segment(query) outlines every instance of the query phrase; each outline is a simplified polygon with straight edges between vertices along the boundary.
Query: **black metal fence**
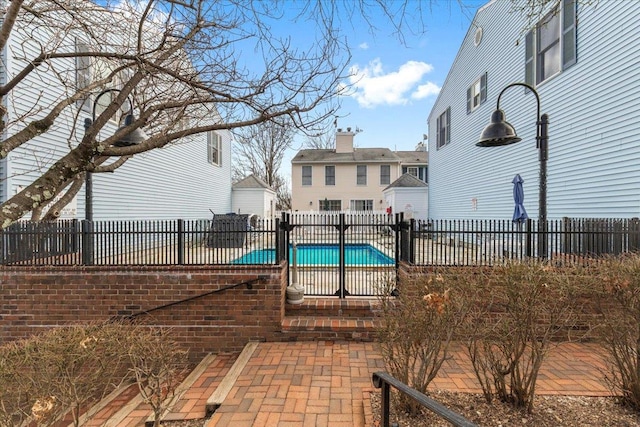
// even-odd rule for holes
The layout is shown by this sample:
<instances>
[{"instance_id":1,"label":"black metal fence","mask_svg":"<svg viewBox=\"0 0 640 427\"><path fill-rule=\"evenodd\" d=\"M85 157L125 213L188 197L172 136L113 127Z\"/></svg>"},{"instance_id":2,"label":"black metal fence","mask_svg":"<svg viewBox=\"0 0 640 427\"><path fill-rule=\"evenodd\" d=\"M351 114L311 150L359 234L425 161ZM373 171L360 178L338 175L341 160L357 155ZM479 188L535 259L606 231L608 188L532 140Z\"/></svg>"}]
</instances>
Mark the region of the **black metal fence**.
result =
<instances>
[{"instance_id":1,"label":"black metal fence","mask_svg":"<svg viewBox=\"0 0 640 427\"><path fill-rule=\"evenodd\" d=\"M264 220L251 227L242 216L224 215L212 220L107 221L82 221L74 220L50 222L17 222L0 233L0 262L5 265L164 265L251 264L275 264L284 259L284 255L277 252L279 233L279 220Z\"/></svg>"},{"instance_id":2,"label":"black metal fence","mask_svg":"<svg viewBox=\"0 0 640 427\"><path fill-rule=\"evenodd\" d=\"M43 223L21 222L12 225L0 233L0 262L5 265L172 265L197 264L275 264L287 258L296 276L291 279L307 284L319 294L367 294L372 283L381 282L394 275L398 260L420 265L490 265L512 259L536 257L554 260L586 260L606 254L618 254L640 250L640 219L565 219L548 221L544 227L533 219L519 225L507 220L445 220L405 221L401 215L319 212L284 214L280 219L265 219L251 223L243 215L217 215L211 220L123 221L60 221ZM294 248L296 253L296 265L292 265Z\"/></svg>"},{"instance_id":3,"label":"black metal fence","mask_svg":"<svg viewBox=\"0 0 640 427\"><path fill-rule=\"evenodd\" d=\"M532 219L520 224L505 220L443 220L411 221L410 251L407 255L407 262L418 265L491 265L513 259L522 259L532 257L559 261L585 261L598 256L637 251L640 247L640 220L636 218L628 219L584 219L565 218L546 222L546 227Z\"/></svg>"},{"instance_id":4,"label":"black metal fence","mask_svg":"<svg viewBox=\"0 0 640 427\"><path fill-rule=\"evenodd\" d=\"M306 295L366 296L376 295L384 288L395 285L397 262L400 249L398 234L402 221L384 213L345 212L318 212L316 213L295 213L283 215L281 223L286 232L284 240L289 248L290 282L304 285Z\"/></svg>"}]
</instances>

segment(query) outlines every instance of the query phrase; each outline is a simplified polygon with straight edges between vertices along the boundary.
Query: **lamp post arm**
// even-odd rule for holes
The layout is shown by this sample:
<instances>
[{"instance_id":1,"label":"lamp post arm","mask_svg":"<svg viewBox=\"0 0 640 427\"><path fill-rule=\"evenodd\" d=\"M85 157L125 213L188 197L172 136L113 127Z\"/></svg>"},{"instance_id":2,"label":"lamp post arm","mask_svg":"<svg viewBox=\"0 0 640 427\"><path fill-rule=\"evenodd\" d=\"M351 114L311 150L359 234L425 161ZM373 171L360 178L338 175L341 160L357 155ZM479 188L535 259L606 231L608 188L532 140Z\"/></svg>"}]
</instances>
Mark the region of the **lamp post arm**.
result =
<instances>
[{"instance_id":1,"label":"lamp post arm","mask_svg":"<svg viewBox=\"0 0 640 427\"><path fill-rule=\"evenodd\" d=\"M539 201L538 244L538 254L543 259L548 258L547 227L547 171L548 149L548 114L541 115L540 97L535 88L528 84L520 82L516 82L510 84L503 88L499 94L497 101L497 109L500 110L500 100L503 93L508 89L515 86L519 86L524 87L535 94L537 111L536 134L536 143L539 154L540 169L539 170Z\"/></svg>"},{"instance_id":2,"label":"lamp post arm","mask_svg":"<svg viewBox=\"0 0 640 427\"><path fill-rule=\"evenodd\" d=\"M121 92L121 90L120 89L110 88L111 89L106 89L99 93L96 97L93 103L92 114L92 121L95 122L96 118L96 110L98 103L99 99L104 95L108 93L117 92ZM127 100L129 104L130 110L128 111L133 111L133 104L129 96L127 96Z\"/></svg>"},{"instance_id":3,"label":"lamp post arm","mask_svg":"<svg viewBox=\"0 0 640 427\"><path fill-rule=\"evenodd\" d=\"M512 87L516 86L520 86L524 87L533 92L536 98L537 106L537 117L538 123L540 120L540 100L539 95L535 89L530 85L526 83L519 82L515 82L510 84L503 88L499 94L497 101L497 109L500 110L500 101L501 97L506 90Z\"/></svg>"}]
</instances>

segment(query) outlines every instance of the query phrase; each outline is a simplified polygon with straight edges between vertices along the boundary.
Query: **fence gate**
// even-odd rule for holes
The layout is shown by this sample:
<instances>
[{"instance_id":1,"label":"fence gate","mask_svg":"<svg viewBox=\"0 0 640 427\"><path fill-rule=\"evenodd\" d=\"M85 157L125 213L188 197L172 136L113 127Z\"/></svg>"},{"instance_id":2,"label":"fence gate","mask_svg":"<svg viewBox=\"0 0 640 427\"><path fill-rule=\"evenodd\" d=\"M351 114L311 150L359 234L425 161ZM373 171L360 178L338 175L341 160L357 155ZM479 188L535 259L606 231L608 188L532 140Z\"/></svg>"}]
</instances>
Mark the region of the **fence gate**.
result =
<instances>
[{"instance_id":1,"label":"fence gate","mask_svg":"<svg viewBox=\"0 0 640 427\"><path fill-rule=\"evenodd\" d=\"M370 296L377 295L382 291L395 289L398 246L398 228L392 216L381 213L347 213L318 212L283 214L282 227L285 231L288 250L289 270L289 283L303 284L306 295L323 296Z\"/></svg>"}]
</instances>

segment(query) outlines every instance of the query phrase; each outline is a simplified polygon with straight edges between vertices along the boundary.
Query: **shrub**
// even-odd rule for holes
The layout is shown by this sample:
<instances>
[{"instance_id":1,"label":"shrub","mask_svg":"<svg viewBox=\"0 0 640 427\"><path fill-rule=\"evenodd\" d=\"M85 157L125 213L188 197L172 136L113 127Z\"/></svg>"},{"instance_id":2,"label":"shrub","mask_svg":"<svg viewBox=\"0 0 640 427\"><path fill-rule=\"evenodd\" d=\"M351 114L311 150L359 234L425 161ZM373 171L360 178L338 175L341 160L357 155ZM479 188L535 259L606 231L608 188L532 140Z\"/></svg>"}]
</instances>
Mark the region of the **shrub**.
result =
<instances>
[{"instance_id":1,"label":"shrub","mask_svg":"<svg viewBox=\"0 0 640 427\"><path fill-rule=\"evenodd\" d=\"M187 360L187 352L179 348L169 336L170 331L162 329L155 329L137 328L136 333L136 339L132 340L129 350L129 356L132 363L132 370L144 401L151 406L154 416L154 427L159 426L162 414L178 386L184 377Z\"/></svg>"},{"instance_id":2,"label":"shrub","mask_svg":"<svg viewBox=\"0 0 640 427\"><path fill-rule=\"evenodd\" d=\"M111 322L86 326L75 325L56 328L25 340L13 342L0 346L0 427L13 426L34 421L40 426L54 425L65 414L70 413L74 425L78 426L80 422L80 409L103 397L124 382L132 381L136 378L133 374L140 358L149 352L148 348L160 348L173 354L179 351L175 344L166 333L152 337L148 329L143 326ZM168 382L166 388L176 387L174 383ZM163 342L159 344L157 336L162 336ZM171 363L171 359L167 357L166 362Z\"/></svg>"},{"instance_id":3,"label":"shrub","mask_svg":"<svg viewBox=\"0 0 640 427\"><path fill-rule=\"evenodd\" d=\"M602 325L604 329L602 336L603 345L608 356L608 373L606 380L614 391L621 396L622 402L636 409L640 409L640 255L634 254L626 256L605 258L598 265L597 274L594 278L594 288L601 290L600 306L602 315Z\"/></svg>"},{"instance_id":4,"label":"shrub","mask_svg":"<svg viewBox=\"0 0 640 427\"><path fill-rule=\"evenodd\" d=\"M539 261L532 260L525 262L513 262L478 271L474 283L477 291L468 293L471 312L467 318L464 333L467 338L467 349L477 378L481 385L485 398L490 402L496 395L501 401L532 411L538 372L553 342L576 324L576 313L580 310L575 297L581 287L579 267L564 267L560 269Z\"/></svg>"},{"instance_id":5,"label":"shrub","mask_svg":"<svg viewBox=\"0 0 640 427\"><path fill-rule=\"evenodd\" d=\"M408 280L403 282L396 297L392 296L391 288L387 288L380 298L381 306L381 320L378 334L382 355L388 372L396 378L420 392L425 393L430 382L434 379L445 360L449 359L449 348L458 324L462 322L466 308L456 291L449 288L443 276L436 274ZM418 407L414 400L404 395L398 395L399 405L402 410L412 413L417 411Z\"/></svg>"}]
</instances>

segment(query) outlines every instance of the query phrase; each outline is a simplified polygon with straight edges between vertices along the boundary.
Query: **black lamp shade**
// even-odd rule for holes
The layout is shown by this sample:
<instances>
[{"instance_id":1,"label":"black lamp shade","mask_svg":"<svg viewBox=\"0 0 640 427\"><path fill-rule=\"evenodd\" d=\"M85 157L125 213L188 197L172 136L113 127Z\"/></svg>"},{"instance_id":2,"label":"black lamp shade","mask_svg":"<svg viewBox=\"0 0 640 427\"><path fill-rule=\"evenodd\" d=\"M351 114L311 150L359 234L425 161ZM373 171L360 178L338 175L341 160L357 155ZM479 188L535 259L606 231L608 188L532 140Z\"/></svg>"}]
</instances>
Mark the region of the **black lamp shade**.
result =
<instances>
[{"instance_id":1,"label":"black lamp shade","mask_svg":"<svg viewBox=\"0 0 640 427\"><path fill-rule=\"evenodd\" d=\"M491 117L490 124L485 127L481 134L479 142L476 143L476 146L483 147L488 147L503 146L519 142L522 140L516 134L515 130L512 125L505 121L505 116L503 110L497 109L492 113Z\"/></svg>"},{"instance_id":2,"label":"black lamp shade","mask_svg":"<svg viewBox=\"0 0 640 427\"><path fill-rule=\"evenodd\" d=\"M119 140L112 144L116 147L125 147L139 144L148 138L144 131L138 128L128 133ZM116 132L131 124L134 120L134 116L130 114L125 117L125 120L123 126L119 127Z\"/></svg>"}]
</instances>

